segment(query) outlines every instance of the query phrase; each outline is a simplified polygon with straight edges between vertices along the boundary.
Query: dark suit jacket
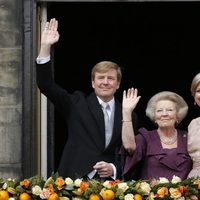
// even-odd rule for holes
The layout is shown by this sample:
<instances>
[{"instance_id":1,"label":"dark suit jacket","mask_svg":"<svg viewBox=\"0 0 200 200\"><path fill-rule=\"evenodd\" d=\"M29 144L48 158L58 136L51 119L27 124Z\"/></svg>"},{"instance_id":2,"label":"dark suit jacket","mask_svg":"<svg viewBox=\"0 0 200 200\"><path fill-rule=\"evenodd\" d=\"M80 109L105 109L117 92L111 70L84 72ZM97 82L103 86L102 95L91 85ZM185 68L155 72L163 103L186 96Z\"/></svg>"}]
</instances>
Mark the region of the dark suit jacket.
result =
<instances>
[{"instance_id":1,"label":"dark suit jacket","mask_svg":"<svg viewBox=\"0 0 200 200\"><path fill-rule=\"evenodd\" d=\"M115 109L114 124L113 135L110 143L106 149L105 146L104 118L102 109L94 92L87 96L80 91L76 91L72 94L69 93L54 82L52 76L51 63L50 62L40 65L36 64L37 74L37 83L40 90L48 99L52 101L56 108L62 115L67 125L68 131L68 138L66 142L58 170L59 174L64 177L69 177L73 179L84 176L93 170L93 165L99 161L104 161L116 164L118 157L118 152L122 144L121 140L122 112L121 104L115 99ZM134 113L134 121L136 117Z\"/></svg>"}]
</instances>

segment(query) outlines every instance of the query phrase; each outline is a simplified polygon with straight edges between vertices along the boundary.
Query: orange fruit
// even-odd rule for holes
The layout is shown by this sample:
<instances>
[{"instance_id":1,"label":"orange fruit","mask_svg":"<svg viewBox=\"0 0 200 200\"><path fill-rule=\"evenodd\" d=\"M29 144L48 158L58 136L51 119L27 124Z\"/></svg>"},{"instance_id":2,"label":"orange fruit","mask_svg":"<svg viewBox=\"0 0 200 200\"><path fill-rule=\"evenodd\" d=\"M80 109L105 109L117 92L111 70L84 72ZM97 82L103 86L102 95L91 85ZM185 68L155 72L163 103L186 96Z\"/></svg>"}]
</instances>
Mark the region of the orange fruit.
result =
<instances>
[{"instance_id":1,"label":"orange fruit","mask_svg":"<svg viewBox=\"0 0 200 200\"><path fill-rule=\"evenodd\" d=\"M0 190L0 200L8 200L9 199L9 195L8 191L2 190Z\"/></svg>"},{"instance_id":2,"label":"orange fruit","mask_svg":"<svg viewBox=\"0 0 200 200\"><path fill-rule=\"evenodd\" d=\"M57 193L55 192L53 192L48 198L48 200L59 200L59 197Z\"/></svg>"},{"instance_id":3,"label":"orange fruit","mask_svg":"<svg viewBox=\"0 0 200 200\"><path fill-rule=\"evenodd\" d=\"M103 199L104 200L113 200L115 196L115 193L110 189L104 189L101 193L101 195Z\"/></svg>"},{"instance_id":4,"label":"orange fruit","mask_svg":"<svg viewBox=\"0 0 200 200\"><path fill-rule=\"evenodd\" d=\"M24 192L20 194L19 199L20 200L31 200L31 197L28 193Z\"/></svg>"},{"instance_id":5,"label":"orange fruit","mask_svg":"<svg viewBox=\"0 0 200 200\"><path fill-rule=\"evenodd\" d=\"M134 200L142 200L142 196L139 194L135 194L134 196Z\"/></svg>"},{"instance_id":6,"label":"orange fruit","mask_svg":"<svg viewBox=\"0 0 200 200\"><path fill-rule=\"evenodd\" d=\"M90 194L89 199L90 200L100 200L100 199L99 195L95 194Z\"/></svg>"}]
</instances>

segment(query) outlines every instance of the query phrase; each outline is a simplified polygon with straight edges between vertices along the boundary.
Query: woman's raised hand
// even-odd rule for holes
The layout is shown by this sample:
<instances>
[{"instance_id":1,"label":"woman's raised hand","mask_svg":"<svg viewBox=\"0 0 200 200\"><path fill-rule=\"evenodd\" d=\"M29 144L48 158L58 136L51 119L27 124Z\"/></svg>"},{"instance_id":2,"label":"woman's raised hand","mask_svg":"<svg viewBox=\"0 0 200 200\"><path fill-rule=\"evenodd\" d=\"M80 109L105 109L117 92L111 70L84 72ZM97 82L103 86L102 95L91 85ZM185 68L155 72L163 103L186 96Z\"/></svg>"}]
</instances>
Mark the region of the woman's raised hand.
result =
<instances>
[{"instance_id":1,"label":"woman's raised hand","mask_svg":"<svg viewBox=\"0 0 200 200\"><path fill-rule=\"evenodd\" d=\"M133 88L129 88L126 92L124 89L123 96L122 106L124 110L130 111L132 112L136 106L138 102L141 97L142 96L138 96L138 90Z\"/></svg>"}]
</instances>

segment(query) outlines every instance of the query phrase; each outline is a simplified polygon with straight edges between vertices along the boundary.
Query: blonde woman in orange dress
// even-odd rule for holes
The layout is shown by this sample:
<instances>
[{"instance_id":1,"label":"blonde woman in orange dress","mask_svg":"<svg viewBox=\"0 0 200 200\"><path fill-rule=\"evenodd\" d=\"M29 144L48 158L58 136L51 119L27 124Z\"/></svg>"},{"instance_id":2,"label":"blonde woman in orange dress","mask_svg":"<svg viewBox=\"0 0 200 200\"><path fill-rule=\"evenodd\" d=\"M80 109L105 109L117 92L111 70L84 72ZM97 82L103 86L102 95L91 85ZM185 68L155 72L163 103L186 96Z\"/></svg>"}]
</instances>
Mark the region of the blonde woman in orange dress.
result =
<instances>
[{"instance_id":1,"label":"blonde woman in orange dress","mask_svg":"<svg viewBox=\"0 0 200 200\"><path fill-rule=\"evenodd\" d=\"M197 117L191 121L188 127L188 151L193 161L193 167L190 173L189 173L188 177L200 177L200 117ZM199 73L194 76L194 77L191 84L191 93L194 98L195 104L197 104L200 108L200 73Z\"/></svg>"}]
</instances>

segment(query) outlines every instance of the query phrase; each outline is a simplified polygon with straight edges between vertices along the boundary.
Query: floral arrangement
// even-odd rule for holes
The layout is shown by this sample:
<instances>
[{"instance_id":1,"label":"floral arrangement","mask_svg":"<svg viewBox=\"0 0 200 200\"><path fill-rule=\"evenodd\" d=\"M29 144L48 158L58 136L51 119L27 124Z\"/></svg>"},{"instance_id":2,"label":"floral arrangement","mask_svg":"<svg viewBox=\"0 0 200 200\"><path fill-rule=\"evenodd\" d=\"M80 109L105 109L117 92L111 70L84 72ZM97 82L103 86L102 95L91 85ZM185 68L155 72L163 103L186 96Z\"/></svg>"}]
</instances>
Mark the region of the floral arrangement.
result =
<instances>
[{"instance_id":1,"label":"floral arrangement","mask_svg":"<svg viewBox=\"0 0 200 200\"><path fill-rule=\"evenodd\" d=\"M58 173L54 173L46 180L39 176L35 176L24 180L10 179L4 180L0 177L0 200L29 200L33 199L38 200L44 199L51 200L67 200L71 199L76 200L114 200L112 199L121 200L196 200L200 199L199 190L200 192L200 178L189 178L182 181L178 176L174 176L172 180L169 180L165 178L161 178L158 180L153 180L149 182L142 180L135 181L133 180L126 182L122 180L113 180L99 181L94 179L90 179L86 180L80 178L73 180L70 178L65 178L61 177Z\"/></svg>"}]
</instances>

